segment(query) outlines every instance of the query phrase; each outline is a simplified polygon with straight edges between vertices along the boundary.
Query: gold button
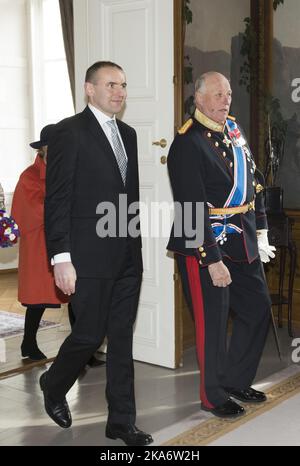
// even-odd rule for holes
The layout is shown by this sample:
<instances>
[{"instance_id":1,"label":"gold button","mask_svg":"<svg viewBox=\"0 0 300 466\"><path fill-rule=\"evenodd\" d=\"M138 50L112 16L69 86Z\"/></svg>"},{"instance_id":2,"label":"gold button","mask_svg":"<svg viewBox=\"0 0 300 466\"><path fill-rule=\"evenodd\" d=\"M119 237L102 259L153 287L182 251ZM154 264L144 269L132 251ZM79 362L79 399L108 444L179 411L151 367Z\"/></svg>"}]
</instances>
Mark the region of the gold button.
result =
<instances>
[{"instance_id":1,"label":"gold button","mask_svg":"<svg viewBox=\"0 0 300 466\"><path fill-rule=\"evenodd\" d=\"M233 163L231 161L230 163L230 167L232 168L233 167Z\"/></svg>"},{"instance_id":2,"label":"gold button","mask_svg":"<svg viewBox=\"0 0 300 466\"><path fill-rule=\"evenodd\" d=\"M210 132L208 132L207 135L208 138L212 138L210 137L212 136Z\"/></svg>"},{"instance_id":3,"label":"gold button","mask_svg":"<svg viewBox=\"0 0 300 466\"><path fill-rule=\"evenodd\" d=\"M252 182L253 186L256 186L256 182L254 181Z\"/></svg>"},{"instance_id":4,"label":"gold button","mask_svg":"<svg viewBox=\"0 0 300 466\"><path fill-rule=\"evenodd\" d=\"M227 157L225 156L227 155L225 151L222 153L223 157Z\"/></svg>"},{"instance_id":5,"label":"gold button","mask_svg":"<svg viewBox=\"0 0 300 466\"><path fill-rule=\"evenodd\" d=\"M204 252L202 252L201 255L204 259L205 258L207 254Z\"/></svg>"},{"instance_id":6,"label":"gold button","mask_svg":"<svg viewBox=\"0 0 300 466\"><path fill-rule=\"evenodd\" d=\"M199 251L202 252L204 251L204 248L203 247L199 247Z\"/></svg>"},{"instance_id":7,"label":"gold button","mask_svg":"<svg viewBox=\"0 0 300 466\"><path fill-rule=\"evenodd\" d=\"M215 142L215 146L218 147L219 147L219 143L217 142Z\"/></svg>"},{"instance_id":8,"label":"gold button","mask_svg":"<svg viewBox=\"0 0 300 466\"><path fill-rule=\"evenodd\" d=\"M202 265L202 261L200 260L199 259L199 264Z\"/></svg>"}]
</instances>

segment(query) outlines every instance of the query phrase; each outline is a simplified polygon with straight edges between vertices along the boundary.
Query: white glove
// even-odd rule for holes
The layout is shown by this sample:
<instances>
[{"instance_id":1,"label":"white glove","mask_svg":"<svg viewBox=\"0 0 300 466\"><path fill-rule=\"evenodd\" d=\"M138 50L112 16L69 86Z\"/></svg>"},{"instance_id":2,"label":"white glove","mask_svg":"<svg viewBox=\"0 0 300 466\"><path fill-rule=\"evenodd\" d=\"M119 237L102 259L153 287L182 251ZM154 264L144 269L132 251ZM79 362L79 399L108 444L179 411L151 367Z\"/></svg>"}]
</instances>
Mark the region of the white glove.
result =
<instances>
[{"instance_id":1,"label":"white glove","mask_svg":"<svg viewBox=\"0 0 300 466\"><path fill-rule=\"evenodd\" d=\"M276 251L275 247L270 245L268 239L268 230L264 229L260 230L257 230L258 249L261 261L264 263L270 262L270 258L274 258L275 256L274 251Z\"/></svg>"}]
</instances>

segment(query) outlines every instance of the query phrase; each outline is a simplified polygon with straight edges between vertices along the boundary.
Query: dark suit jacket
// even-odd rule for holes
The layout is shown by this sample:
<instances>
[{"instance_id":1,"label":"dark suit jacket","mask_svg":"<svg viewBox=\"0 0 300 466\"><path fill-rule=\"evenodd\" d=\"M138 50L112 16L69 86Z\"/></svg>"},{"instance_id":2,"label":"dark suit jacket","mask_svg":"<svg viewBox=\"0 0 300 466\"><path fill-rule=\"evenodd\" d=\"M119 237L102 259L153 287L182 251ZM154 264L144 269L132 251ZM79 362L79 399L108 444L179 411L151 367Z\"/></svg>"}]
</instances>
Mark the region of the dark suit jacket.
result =
<instances>
[{"instance_id":1,"label":"dark suit jacket","mask_svg":"<svg viewBox=\"0 0 300 466\"><path fill-rule=\"evenodd\" d=\"M97 206L101 202L108 202L116 208L116 223L119 224L119 194L127 195L126 209L130 203L139 201L139 186L137 152L137 140L135 130L121 121L117 120L118 127L125 147L128 159L127 180L124 186L112 148L100 125L90 109L87 106L83 112L59 122L56 126L54 134L49 142L47 161L45 212L45 223L47 247L49 260L55 255L64 252L70 252L72 262L79 277L112 278L117 275L124 256L127 240L132 250L135 266L138 272L142 272L141 245L140 235L136 238L120 237L116 228L116 237L99 238L96 231L97 223L102 216L96 213ZM133 216L128 216L126 226L130 220Z\"/></svg>"},{"instance_id":2,"label":"dark suit jacket","mask_svg":"<svg viewBox=\"0 0 300 466\"><path fill-rule=\"evenodd\" d=\"M233 186L233 155L232 148L224 143L224 133L210 130L194 118L188 129L184 134L177 134L170 149L168 160L168 168L175 201L181 204L185 202L204 202L204 241L200 255L198 250L187 249L185 245L187 239L184 235L180 237L175 237L173 225L167 249L186 255L197 255L204 266L219 261L224 255L235 261L251 263L258 255L256 230L267 228L267 224L262 192L256 193L255 185L263 183L262 176L255 166L250 150L248 146L247 173L247 193L245 203L250 203L255 197L255 211L250 211L245 214L234 215L229 221L243 230L241 234L228 234L226 242L222 245L216 242L208 212L207 202L218 208L223 206Z\"/></svg>"}]
</instances>

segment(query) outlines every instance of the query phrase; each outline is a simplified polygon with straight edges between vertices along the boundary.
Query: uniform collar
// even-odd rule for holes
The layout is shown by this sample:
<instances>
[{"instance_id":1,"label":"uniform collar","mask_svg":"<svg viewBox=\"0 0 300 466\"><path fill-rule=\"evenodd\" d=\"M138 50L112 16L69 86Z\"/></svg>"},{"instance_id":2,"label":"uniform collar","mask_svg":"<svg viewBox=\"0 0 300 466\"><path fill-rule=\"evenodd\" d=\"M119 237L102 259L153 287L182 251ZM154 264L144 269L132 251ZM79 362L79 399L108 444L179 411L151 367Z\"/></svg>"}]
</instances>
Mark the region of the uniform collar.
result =
<instances>
[{"instance_id":1,"label":"uniform collar","mask_svg":"<svg viewBox=\"0 0 300 466\"><path fill-rule=\"evenodd\" d=\"M194 118L200 123L209 129L213 131L220 132L224 132L224 130L225 124L220 124L212 120L205 115L198 109L196 109L194 114Z\"/></svg>"}]
</instances>

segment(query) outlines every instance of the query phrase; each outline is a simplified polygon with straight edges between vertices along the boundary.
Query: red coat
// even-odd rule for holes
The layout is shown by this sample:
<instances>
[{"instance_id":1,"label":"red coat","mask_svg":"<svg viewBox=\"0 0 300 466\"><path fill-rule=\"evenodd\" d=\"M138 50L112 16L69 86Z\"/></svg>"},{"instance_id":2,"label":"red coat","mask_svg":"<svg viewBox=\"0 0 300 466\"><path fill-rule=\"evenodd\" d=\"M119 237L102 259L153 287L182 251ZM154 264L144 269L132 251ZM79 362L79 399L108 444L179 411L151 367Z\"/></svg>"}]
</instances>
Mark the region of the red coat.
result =
<instances>
[{"instance_id":1,"label":"red coat","mask_svg":"<svg viewBox=\"0 0 300 466\"><path fill-rule=\"evenodd\" d=\"M34 164L28 167L21 175L15 189L12 205L12 215L18 224L20 232L19 263L18 275L19 273L18 299L21 303L32 304L58 304L68 302L68 296L66 296L56 287L52 269L47 257L44 228L44 207L46 166L42 158L37 155Z\"/></svg>"}]
</instances>

